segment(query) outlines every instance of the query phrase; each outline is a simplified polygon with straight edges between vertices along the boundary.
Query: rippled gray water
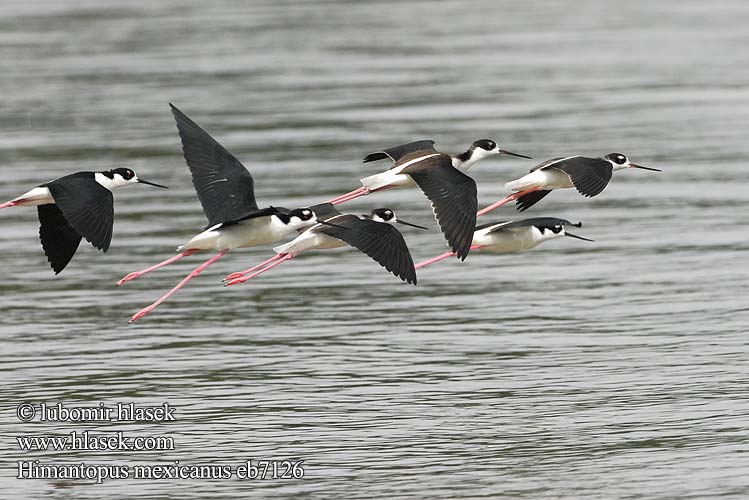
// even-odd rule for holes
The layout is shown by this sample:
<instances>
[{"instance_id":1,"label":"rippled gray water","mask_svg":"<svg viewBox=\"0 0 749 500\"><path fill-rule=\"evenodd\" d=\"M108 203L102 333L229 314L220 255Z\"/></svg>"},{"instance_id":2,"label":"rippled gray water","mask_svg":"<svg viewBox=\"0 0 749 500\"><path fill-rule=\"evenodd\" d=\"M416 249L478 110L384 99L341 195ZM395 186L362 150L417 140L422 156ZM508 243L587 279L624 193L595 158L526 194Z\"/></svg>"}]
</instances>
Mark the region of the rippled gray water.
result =
<instances>
[{"instance_id":1,"label":"rippled gray water","mask_svg":"<svg viewBox=\"0 0 749 500\"><path fill-rule=\"evenodd\" d=\"M7 1L0 12L0 201L10 199L34 185L73 171L130 166L146 178L171 186L167 193L139 185L116 192L115 236L107 255L83 244L68 269L54 279L38 243L36 210L17 208L0 212L0 356L2 415L0 496L4 498L188 498L307 497L746 498L749 494L747 295L749 60L748 4L742 1L582 2L268 2ZM318 202L357 186L357 179L382 168L359 163L365 152L412 140L432 137L444 151L457 152L482 136L540 160L563 155L625 152L633 161L665 170L620 172L601 196L586 200L570 190L555 193L527 213L584 221L580 234L597 241L556 240L522 255L473 254L465 264L448 261L420 271L418 288L402 284L354 250L311 252L249 284L223 289L219 279L270 256L267 247L230 253L154 313L131 327L126 321L210 255L192 257L119 288L113 285L122 275L165 258L206 224L181 154L168 102L177 104L234 152L254 174L259 203L293 207ZM305 479L250 481L109 480L98 486L89 481L15 479L18 459L55 463L240 463L247 459L304 460ZM82 405L168 402L177 408L177 422L165 424L20 423L13 408L22 401ZM14 436L82 431L172 435L174 452L21 452ZM474 166L482 206L504 195L503 183L527 171L534 162L504 157ZM432 224L427 202L416 190L394 190L348 204L356 212L387 205L412 221ZM444 251L440 234L406 230L416 260ZM509 205L486 218L500 220L517 216Z\"/></svg>"}]
</instances>

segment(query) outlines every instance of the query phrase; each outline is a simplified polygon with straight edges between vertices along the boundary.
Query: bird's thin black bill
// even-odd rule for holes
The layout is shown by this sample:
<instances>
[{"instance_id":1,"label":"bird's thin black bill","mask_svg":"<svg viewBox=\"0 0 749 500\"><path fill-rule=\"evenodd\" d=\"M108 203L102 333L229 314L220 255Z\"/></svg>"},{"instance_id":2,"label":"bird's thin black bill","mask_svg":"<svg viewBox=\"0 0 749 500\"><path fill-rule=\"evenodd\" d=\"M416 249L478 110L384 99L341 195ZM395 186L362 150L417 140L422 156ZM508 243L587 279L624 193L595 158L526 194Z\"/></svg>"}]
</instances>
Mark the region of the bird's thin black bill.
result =
<instances>
[{"instance_id":1,"label":"bird's thin black bill","mask_svg":"<svg viewBox=\"0 0 749 500\"><path fill-rule=\"evenodd\" d=\"M428 230L428 228L426 227L411 223L404 221L400 219L396 219L396 222L402 224L426 230Z\"/></svg>"},{"instance_id":2,"label":"bird's thin black bill","mask_svg":"<svg viewBox=\"0 0 749 500\"><path fill-rule=\"evenodd\" d=\"M582 237L568 232L565 232L565 235L570 237L586 241L593 242L594 242L594 240Z\"/></svg>"},{"instance_id":3,"label":"bird's thin black bill","mask_svg":"<svg viewBox=\"0 0 749 500\"><path fill-rule=\"evenodd\" d=\"M662 172L662 170L656 168L648 167L640 165L634 164L630 164L630 167L635 168L653 171Z\"/></svg>"},{"instance_id":4,"label":"bird's thin black bill","mask_svg":"<svg viewBox=\"0 0 749 500\"><path fill-rule=\"evenodd\" d=\"M148 181L142 179L138 179L138 182L144 184L156 187L163 188L169 188L166 186L162 185Z\"/></svg>"},{"instance_id":5,"label":"bird's thin black bill","mask_svg":"<svg viewBox=\"0 0 749 500\"><path fill-rule=\"evenodd\" d=\"M511 152L506 150L501 150L500 148L499 153L501 154L505 154L514 156L528 159L532 159L532 157L524 155Z\"/></svg>"}]
</instances>

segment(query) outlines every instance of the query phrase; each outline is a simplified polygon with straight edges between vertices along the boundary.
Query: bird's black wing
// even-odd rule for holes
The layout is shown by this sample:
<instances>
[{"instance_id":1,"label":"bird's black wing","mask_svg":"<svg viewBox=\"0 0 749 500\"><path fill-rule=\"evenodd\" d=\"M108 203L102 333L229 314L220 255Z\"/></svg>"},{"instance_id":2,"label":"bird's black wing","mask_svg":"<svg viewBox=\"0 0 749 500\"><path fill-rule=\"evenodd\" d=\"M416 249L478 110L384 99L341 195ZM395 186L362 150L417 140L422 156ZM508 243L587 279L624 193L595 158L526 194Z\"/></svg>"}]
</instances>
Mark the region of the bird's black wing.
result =
<instances>
[{"instance_id":1,"label":"bird's black wing","mask_svg":"<svg viewBox=\"0 0 749 500\"><path fill-rule=\"evenodd\" d=\"M208 226L228 221L236 220L258 209L255 199L253 180L248 170L227 150L204 130L173 105L170 104L176 122L183 147L184 157L192 175L193 183L204 211L209 221Z\"/></svg>"},{"instance_id":2,"label":"bird's black wing","mask_svg":"<svg viewBox=\"0 0 749 500\"><path fill-rule=\"evenodd\" d=\"M393 274L408 283L416 284L417 280L416 273L411 255L406 243L400 232L390 224L364 219L349 215L345 215L335 218L332 222L335 226L321 224L314 230L340 240L360 250Z\"/></svg>"},{"instance_id":3,"label":"bird's black wing","mask_svg":"<svg viewBox=\"0 0 749 500\"><path fill-rule=\"evenodd\" d=\"M530 172L531 172L548 167L553 164L562 160L573 158L574 157L569 157L567 158L563 157L560 157L556 158L550 159L540 163L532 168L531 168Z\"/></svg>"},{"instance_id":4,"label":"bird's black wing","mask_svg":"<svg viewBox=\"0 0 749 500\"><path fill-rule=\"evenodd\" d=\"M607 185L612 177L613 167L608 161L598 158L575 157L573 158L556 164L551 167L562 171L567 174L573 184L579 193L587 197L591 197L600 193Z\"/></svg>"},{"instance_id":5,"label":"bird's black wing","mask_svg":"<svg viewBox=\"0 0 749 500\"><path fill-rule=\"evenodd\" d=\"M429 140L421 140L371 153L365 156L363 160L364 163L380 160L388 157L396 163L405 156L417 152L423 152L432 153L436 152L433 146L435 141Z\"/></svg>"},{"instance_id":6,"label":"bird's black wing","mask_svg":"<svg viewBox=\"0 0 749 500\"><path fill-rule=\"evenodd\" d=\"M452 251L462 260L466 258L470 250L476 221L476 212L478 207L476 183L473 179L452 166L451 158L443 153L412 164L400 172L410 175L431 202L436 219L449 244Z\"/></svg>"},{"instance_id":7,"label":"bird's black wing","mask_svg":"<svg viewBox=\"0 0 749 500\"><path fill-rule=\"evenodd\" d=\"M267 217L275 215L285 223L287 224L290 220L290 210L283 207L275 207L271 206L263 209L252 210L244 214L239 215L238 218L220 223L221 227L225 227L246 220L262 217ZM214 226L209 225L204 229L207 229Z\"/></svg>"},{"instance_id":8,"label":"bird's black wing","mask_svg":"<svg viewBox=\"0 0 749 500\"><path fill-rule=\"evenodd\" d=\"M55 202L68 224L95 247L105 252L109 249L111 243L114 215L113 199L112 192L98 183L93 174L81 173L83 175L73 174L59 178L44 185L49 189Z\"/></svg>"},{"instance_id":9,"label":"bird's black wing","mask_svg":"<svg viewBox=\"0 0 749 500\"><path fill-rule=\"evenodd\" d=\"M37 206L40 223L39 235L44 252L55 274L59 274L67 265L75 253L82 237L67 221L58 207L54 204L46 204Z\"/></svg>"},{"instance_id":10,"label":"bird's black wing","mask_svg":"<svg viewBox=\"0 0 749 500\"><path fill-rule=\"evenodd\" d=\"M525 194L521 196L516 199L516 206L517 210L521 212L526 210L535 204L542 199L552 191L550 190L536 190Z\"/></svg>"},{"instance_id":11,"label":"bird's black wing","mask_svg":"<svg viewBox=\"0 0 749 500\"><path fill-rule=\"evenodd\" d=\"M531 218L501 223L495 223L497 226L488 232L493 233L516 228L521 228L533 226L548 228L559 225L561 226L570 225L574 225L570 221L563 219L551 217L538 217L534 218Z\"/></svg>"}]
</instances>

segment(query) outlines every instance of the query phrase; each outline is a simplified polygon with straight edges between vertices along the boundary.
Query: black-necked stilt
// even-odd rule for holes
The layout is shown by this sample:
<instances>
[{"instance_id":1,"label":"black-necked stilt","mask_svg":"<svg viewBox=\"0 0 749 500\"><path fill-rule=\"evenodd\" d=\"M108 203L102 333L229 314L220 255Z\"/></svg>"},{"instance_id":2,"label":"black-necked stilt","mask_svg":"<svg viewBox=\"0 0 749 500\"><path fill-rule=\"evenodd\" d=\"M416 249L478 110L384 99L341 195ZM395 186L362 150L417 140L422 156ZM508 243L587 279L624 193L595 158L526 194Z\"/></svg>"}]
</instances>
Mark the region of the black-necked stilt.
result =
<instances>
[{"instance_id":1,"label":"black-necked stilt","mask_svg":"<svg viewBox=\"0 0 749 500\"><path fill-rule=\"evenodd\" d=\"M488 223L477 226L474 233L471 248L498 253L508 253L524 251L535 247L545 241L563 236L567 236L587 241L594 241L589 239L567 232L565 226L581 227L582 223L575 224L565 219L546 217L540 217L514 221ZM418 269L440 261L451 256L451 251L416 264L414 268Z\"/></svg>"},{"instance_id":2,"label":"black-necked stilt","mask_svg":"<svg viewBox=\"0 0 749 500\"><path fill-rule=\"evenodd\" d=\"M611 153L602 158L591 158L576 156L548 160L533 168L530 173L516 180L506 183L505 187L516 192L489 206L479 211L477 215L482 215L513 200L517 200L517 207L519 211L524 211L539 201L553 190L575 187L580 194L587 197L593 197L600 193L608 184L614 171L626 168L636 168L660 172L661 170L631 163L625 155L618 153Z\"/></svg>"},{"instance_id":3,"label":"black-necked stilt","mask_svg":"<svg viewBox=\"0 0 749 500\"><path fill-rule=\"evenodd\" d=\"M293 233L317 223L314 211L306 208L291 210L278 207L258 208L255 198L251 174L231 153L177 108L170 104L182 142L184 156L191 173L194 186L209 222L206 229L178 248L179 254L153 266L127 275L116 284L122 284L201 250L214 250L219 252L196 268L177 285L155 302L132 316L131 323L150 312L210 265L235 248L256 246L274 243Z\"/></svg>"},{"instance_id":4,"label":"black-necked stilt","mask_svg":"<svg viewBox=\"0 0 749 500\"><path fill-rule=\"evenodd\" d=\"M477 203L477 190L475 181L463 172L481 158L499 153L514 154L500 149L494 141L484 140L475 141L468 151L455 157L436 151L433 147L434 142L427 140L419 141L372 153L365 158L365 162L390 157L395 163L389 170L360 180L363 187L330 201L332 204L342 203L375 191L417 184L431 203L435 217L451 249L460 260L465 260L470 250L471 228L475 226Z\"/></svg>"},{"instance_id":5,"label":"black-necked stilt","mask_svg":"<svg viewBox=\"0 0 749 500\"><path fill-rule=\"evenodd\" d=\"M276 255L260 264L242 272L229 274L224 280L225 285L233 285L245 282L310 249L329 249L351 245L367 255L397 277L408 283L416 284L417 279L411 254L401 233L390 224L395 222L423 229L427 228L398 219L392 210L387 208L373 209L370 214L360 216L349 214L343 214L327 211L328 216L318 224L308 229L291 241L274 248Z\"/></svg>"},{"instance_id":6,"label":"black-necked stilt","mask_svg":"<svg viewBox=\"0 0 749 500\"><path fill-rule=\"evenodd\" d=\"M370 153L364 157L363 163L375 161L387 158L391 159L395 164L389 170L395 170L403 166L404 160L411 159L432 154L441 153L434 148L434 140L420 140ZM527 156L500 149L496 142L488 139L476 140L465 152L450 157L452 165L464 173L474 164L482 159L499 154L504 154L531 159ZM415 180L405 175L395 177L390 184L382 185L383 178L388 171L361 179L362 187L328 201L336 205L374 192L397 187L406 187L415 185Z\"/></svg>"},{"instance_id":7,"label":"black-necked stilt","mask_svg":"<svg viewBox=\"0 0 749 500\"><path fill-rule=\"evenodd\" d=\"M112 170L98 172L84 171L64 176L38 186L18 197L0 205L0 209L15 206L37 206L40 223L40 238L43 249L55 274L59 274L67 265L75 253L82 237L88 241L96 248L105 252L109 249L112 235L114 211L112 191L117 188L138 183L150 185L162 188L167 187L138 178L134 171L128 168L117 168Z\"/></svg>"}]
</instances>

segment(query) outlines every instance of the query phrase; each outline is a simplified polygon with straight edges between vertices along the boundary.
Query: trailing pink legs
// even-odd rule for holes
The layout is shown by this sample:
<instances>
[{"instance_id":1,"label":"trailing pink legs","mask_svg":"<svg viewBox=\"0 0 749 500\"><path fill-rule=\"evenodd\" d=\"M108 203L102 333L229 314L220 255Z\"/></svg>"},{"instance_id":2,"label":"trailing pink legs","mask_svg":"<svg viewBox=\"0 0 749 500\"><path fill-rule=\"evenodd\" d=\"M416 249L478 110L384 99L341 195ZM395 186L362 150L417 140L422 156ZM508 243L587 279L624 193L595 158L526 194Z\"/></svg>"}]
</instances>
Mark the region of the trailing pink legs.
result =
<instances>
[{"instance_id":1,"label":"trailing pink legs","mask_svg":"<svg viewBox=\"0 0 749 500\"><path fill-rule=\"evenodd\" d=\"M276 258L267 259L263 264L250 269L256 269L264 264L268 264L262 268L251 273L224 282L224 286L229 286L239 284L244 282L266 272L267 271L281 264L286 261L294 258L295 254L277 254ZM228 279L231 274L225 279Z\"/></svg>"},{"instance_id":2,"label":"trailing pink legs","mask_svg":"<svg viewBox=\"0 0 749 500\"><path fill-rule=\"evenodd\" d=\"M152 304L142 309L137 313L133 315L128 323L132 323L154 310L159 305L170 297L189 282L192 279L197 276L206 268L215 262L230 251L227 249L220 252L196 268L178 284L168 292Z\"/></svg>"},{"instance_id":3,"label":"trailing pink legs","mask_svg":"<svg viewBox=\"0 0 749 500\"><path fill-rule=\"evenodd\" d=\"M137 278L154 270L172 263L182 258L196 253L199 249L188 249L166 260L147 268L134 272L130 273L118 281L116 285L121 285L126 282Z\"/></svg>"},{"instance_id":4,"label":"trailing pink legs","mask_svg":"<svg viewBox=\"0 0 749 500\"><path fill-rule=\"evenodd\" d=\"M243 271L239 272L232 273L226 276L222 281L227 282L244 276L281 258L283 254L275 254L274 256L264 261L257 265Z\"/></svg>"},{"instance_id":5,"label":"trailing pink legs","mask_svg":"<svg viewBox=\"0 0 749 500\"><path fill-rule=\"evenodd\" d=\"M23 199L20 199L22 200L14 200L6 202L7 203L0 204L0 209L17 205L27 200Z\"/></svg>"},{"instance_id":6,"label":"trailing pink legs","mask_svg":"<svg viewBox=\"0 0 749 500\"><path fill-rule=\"evenodd\" d=\"M365 195L369 194L370 190L364 187L360 187L350 192L332 199L327 202L334 205L346 202Z\"/></svg>"},{"instance_id":7,"label":"trailing pink legs","mask_svg":"<svg viewBox=\"0 0 749 500\"><path fill-rule=\"evenodd\" d=\"M498 201L482 209L477 212L477 216L483 215L501 206L522 196L528 193L535 191L539 189L538 186L530 189L513 193Z\"/></svg>"},{"instance_id":8,"label":"trailing pink legs","mask_svg":"<svg viewBox=\"0 0 749 500\"><path fill-rule=\"evenodd\" d=\"M414 268L419 269L440 261L455 255L455 252L449 251L429 259L415 264ZM472 245L469 250L474 250L479 249L483 247L482 245Z\"/></svg>"}]
</instances>

